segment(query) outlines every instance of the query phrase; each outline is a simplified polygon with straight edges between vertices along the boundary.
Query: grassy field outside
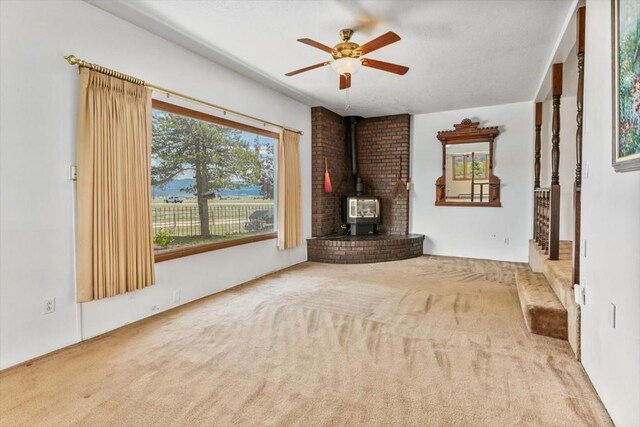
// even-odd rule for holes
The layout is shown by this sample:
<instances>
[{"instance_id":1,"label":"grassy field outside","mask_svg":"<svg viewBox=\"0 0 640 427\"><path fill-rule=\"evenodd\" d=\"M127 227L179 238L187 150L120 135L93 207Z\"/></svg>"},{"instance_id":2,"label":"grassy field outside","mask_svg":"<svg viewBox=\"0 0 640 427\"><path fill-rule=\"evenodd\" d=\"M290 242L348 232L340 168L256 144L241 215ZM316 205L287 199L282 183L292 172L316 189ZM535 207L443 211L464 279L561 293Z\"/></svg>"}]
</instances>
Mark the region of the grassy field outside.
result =
<instances>
[{"instance_id":1,"label":"grassy field outside","mask_svg":"<svg viewBox=\"0 0 640 427\"><path fill-rule=\"evenodd\" d=\"M208 202L210 236L201 237L201 227L198 206L195 198L185 198L182 203L166 203L164 198L157 198L153 200L152 209L154 237L157 252L227 240L259 234L269 233L275 231L274 201L253 197L230 197L223 199L213 199Z\"/></svg>"}]
</instances>

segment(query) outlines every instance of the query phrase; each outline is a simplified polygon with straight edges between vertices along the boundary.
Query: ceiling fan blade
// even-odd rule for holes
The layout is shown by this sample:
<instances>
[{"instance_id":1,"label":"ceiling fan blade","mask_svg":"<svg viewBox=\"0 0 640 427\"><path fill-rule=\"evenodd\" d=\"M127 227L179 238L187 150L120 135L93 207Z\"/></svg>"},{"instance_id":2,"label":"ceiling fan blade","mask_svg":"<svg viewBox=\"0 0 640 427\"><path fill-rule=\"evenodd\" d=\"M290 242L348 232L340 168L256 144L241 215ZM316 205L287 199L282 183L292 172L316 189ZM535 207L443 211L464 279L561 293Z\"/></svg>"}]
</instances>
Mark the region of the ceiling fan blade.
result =
<instances>
[{"instance_id":1,"label":"ceiling fan blade","mask_svg":"<svg viewBox=\"0 0 640 427\"><path fill-rule=\"evenodd\" d=\"M409 69L409 67L377 60L365 58L361 59L362 65L368 67L378 69L384 71L402 75L406 74Z\"/></svg>"},{"instance_id":2,"label":"ceiling fan blade","mask_svg":"<svg viewBox=\"0 0 640 427\"><path fill-rule=\"evenodd\" d=\"M360 46L361 53L364 55L381 48L398 41L402 39L395 33L390 31Z\"/></svg>"},{"instance_id":3,"label":"ceiling fan blade","mask_svg":"<svg viewBox=\"0 0 640 427\"><path fill-rule=\"evenodd\" d=\"M284 74L287 76L291 76L308 71L325 66L331 63L331 61L327 61L325 62L313 65L300 69Z\"/></svg>"},{"instance_id":4,"label":"ceiling fan blade","mask_svg":"<svg viewBox=\"0 0 640 427\"><path fill-rule=\"evenodd\" d=\"M308 38L300 38L302 39L297 39L297 41L311 46L324 51L330 54L333 54L334 50L330 47L320 43Z\"/></svg>"},{"instance_id":5,"label":"ceiling fan blade","mask_svg":"<svg viewBox=\"0 0 640 427\"><path fill-rule=\"evenodd\" d=\"M340 90L346 89L350 87L351 85L351 74L347 73L345 74L341 74L340 77Z\"/></svg>"}]
</instances>

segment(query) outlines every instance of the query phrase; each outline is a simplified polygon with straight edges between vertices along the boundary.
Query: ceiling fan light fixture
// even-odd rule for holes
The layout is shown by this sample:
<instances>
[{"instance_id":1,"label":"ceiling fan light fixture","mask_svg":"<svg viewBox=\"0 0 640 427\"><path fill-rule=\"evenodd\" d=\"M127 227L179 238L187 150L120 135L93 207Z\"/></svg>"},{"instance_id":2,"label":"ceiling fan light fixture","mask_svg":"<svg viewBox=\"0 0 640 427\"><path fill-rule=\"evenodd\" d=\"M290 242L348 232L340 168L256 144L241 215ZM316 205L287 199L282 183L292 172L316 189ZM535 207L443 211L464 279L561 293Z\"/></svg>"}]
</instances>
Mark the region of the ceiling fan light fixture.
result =
<instances>
[{"instance_id":1,"label":"ceiling fan light fixture","mask_svg":"<svg viewBox=\"0 0 640 427\"><path fill-rule=\"evenodd\" d=\"M332 47L323 44L308 38L297 39L297 41L316 48L330 54L333 59L320 63L286 73L285 76L292 76L331 64L332 69L340 75L339 86L340 90L351 88L351 78L362 66L400 75L404 75L409 71L409 67L363 57L372 52L396 42L400 40L400 36L395 33L390 31L362 45L350 41L354 31L351 29L344 29L340 31L341 42Z\"/></svg>"},{"instance_id":2,"label":"ceiling fan light fixture","mask_svg":"<svg viewBox=\"0 0 640 427\"><path fill-rule=\"evenodd\" d=\"M361 66L361 61L357 58L352 58L346 57L344 58L340 58L335 60L331 63L331 67L338 73L342 75L349 74L353 75L355 73L359 70Z\"/></svg>"}]
</instances>

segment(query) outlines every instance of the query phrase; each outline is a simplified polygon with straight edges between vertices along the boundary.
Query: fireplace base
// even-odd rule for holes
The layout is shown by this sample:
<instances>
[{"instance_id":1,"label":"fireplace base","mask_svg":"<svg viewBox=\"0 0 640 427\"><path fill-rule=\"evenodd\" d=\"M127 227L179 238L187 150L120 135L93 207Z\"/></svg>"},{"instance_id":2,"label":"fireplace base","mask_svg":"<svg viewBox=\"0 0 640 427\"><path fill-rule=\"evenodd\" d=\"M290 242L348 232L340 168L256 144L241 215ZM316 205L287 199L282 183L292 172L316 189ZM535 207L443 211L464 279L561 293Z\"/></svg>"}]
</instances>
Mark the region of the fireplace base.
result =
<instances>
[{"instance_id":1,"label":"fireplace base","mask_svg":"<svg viewBox=\"0 0 640 427\"><path fill-rule=\"evenodd\" d=\"M379 234L378 235L362 236L323 237L307 239L308 261L341 264L355 264L385 262L413 258L423 255L423 243L425 236L420 234L401 235Z\"/></svg>"}]
</instances>

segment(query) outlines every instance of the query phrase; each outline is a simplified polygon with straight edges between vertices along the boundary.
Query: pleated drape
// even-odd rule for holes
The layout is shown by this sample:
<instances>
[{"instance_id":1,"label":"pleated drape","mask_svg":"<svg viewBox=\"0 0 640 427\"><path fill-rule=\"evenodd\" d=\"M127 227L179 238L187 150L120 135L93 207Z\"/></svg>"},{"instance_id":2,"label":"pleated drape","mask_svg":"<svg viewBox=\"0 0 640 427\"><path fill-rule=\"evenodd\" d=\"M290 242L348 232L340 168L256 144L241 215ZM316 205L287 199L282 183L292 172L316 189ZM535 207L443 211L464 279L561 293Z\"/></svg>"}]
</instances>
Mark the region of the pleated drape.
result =
<instances>
[{"instance_id":1,"label":"pleated drape","mask_svg":"<svg viewBox=\"0 0 640 427\"><path fill-rule=\"evenodd\" d=\"M278 248L284 250L298 246L302 242L301 221L301 176L299 146L299 134L284 129L280 135L278 146Z\"/></svg>"},{"instance_id":2,"label":"pleated drape","mask_svg":"<svg viewBox=\"0 0 640 427\"><path fill-rule=\"evenodd\" d=\"M82 68L80 75L78 106L77 157L78 176L77 183L77 301L82 302L109 297L149 286L155 282L151 203L150 174L151 144L151 91L145 87Z\"/></svg>"}]
</instances>

